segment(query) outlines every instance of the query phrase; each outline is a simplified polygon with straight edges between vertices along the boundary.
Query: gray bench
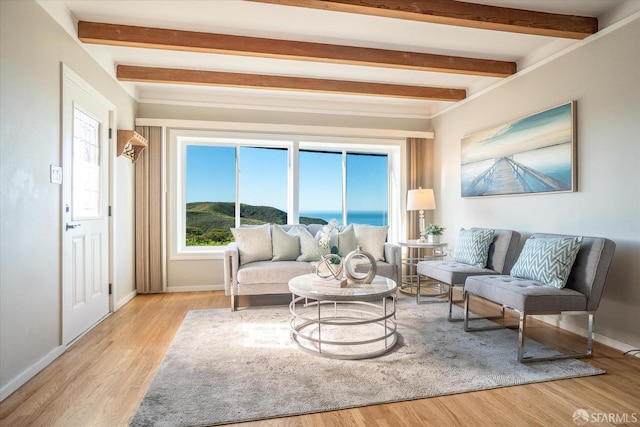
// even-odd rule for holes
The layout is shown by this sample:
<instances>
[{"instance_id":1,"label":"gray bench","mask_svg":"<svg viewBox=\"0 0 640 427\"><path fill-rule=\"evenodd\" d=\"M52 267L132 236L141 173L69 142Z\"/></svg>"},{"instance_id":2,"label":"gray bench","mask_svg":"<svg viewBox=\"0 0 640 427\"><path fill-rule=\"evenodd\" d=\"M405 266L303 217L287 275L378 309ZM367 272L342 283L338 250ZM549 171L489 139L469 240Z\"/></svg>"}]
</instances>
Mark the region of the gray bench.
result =
<instances>
[{"instance_id":1,"label":"gray bench","mask_svg":"<svg viewBox=\"0 0 640 427\"><path fill-rule=\"evenodd\" d=\"M453 300L453 290L455 286L463 287L467 277L478 275L487 275L506 274L513 264L520 238L520 234L512 230L506 230L496 229L494 233L494 240L489 249L488 258L486 267L478 267L449 260L421 261L417 264L418 282L417 287L421 287L421 276L427 277L440 283L447 284L449 293L448 300L449 308L448 321L461 321L464 317L452 318L452 306L454 302L462 302L463 300ZM476 231L481 228L471 228Z\"/></svg>"},{"instance_id":2,"label":"gray bench","mask_svg":"<svg viewBox=\"0 0 640 427\"><path fill-rule=\"evenodd\" d=\"M519 332L517 360L523 362L590 356L592 352L593 324L594 314L599 305L608 272L615 249L615 243L609 239L596 237L583 237L581 245L574 262L565 287L560 289L542 284L534 280L524 279L508 275L469 276L465 282L464 330L469 331L493 329L505 327L500 325L473 328L469 326L469 304L471 296L480 297L500 305L502 309L507 308L519 312ZM558 354L547 356L525 356L526 316L531 315L563 314L588 314L587 347L584 353ZM576 237L577 236L538 233L531 236L535 238Z\"/></svg>"}]
</instances>

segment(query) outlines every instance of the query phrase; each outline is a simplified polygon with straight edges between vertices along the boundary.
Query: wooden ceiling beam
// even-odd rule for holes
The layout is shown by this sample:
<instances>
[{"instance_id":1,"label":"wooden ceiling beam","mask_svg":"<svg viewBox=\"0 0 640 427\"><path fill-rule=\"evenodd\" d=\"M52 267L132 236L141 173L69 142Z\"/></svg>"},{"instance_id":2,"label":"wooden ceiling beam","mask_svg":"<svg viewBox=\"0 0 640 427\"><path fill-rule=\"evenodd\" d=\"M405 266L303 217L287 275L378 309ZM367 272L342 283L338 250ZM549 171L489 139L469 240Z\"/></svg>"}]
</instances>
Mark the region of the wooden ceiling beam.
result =
<instances>
[{"instance_id":1,"label":"wooden ceiling beam","mask_svg":"<svg viewBox=\"0 0 640 427\"><path fill-rule=\"evenodd\" d=\"M466 93L465 89L442 88L388 84L295 77L261 75L237 73L182 69L147 67L124 65L117 65L117 79L124 81L176 84L182 84L235 87L280 90L288 90L329 93L391 97L444 101L459 101L465 99Z\"/></svg>"},{"instance_id":2,"label":"wooden ceiling beam","mask_svg":"<svg viewBox=\"0 0 640 427\"><path fill-rule=\"evenodd\" d=\"M334 11L371 15L385 17L475 28L545 36L575 39L582 39L598 31L598 18L559 14L479 4L452 0L277 0L250 0L255 2L311 8Z\"/></svg>"},{"instance_id":3,"label":"wooden ceiling beam","mask_svg":"<svg viewBox=\"0 0 640 427\"><path fill-rule=\"evenodd\" d=\"M78 26L78 37L82 42L87 43L184 51L228 54L250 56L371 66L496 77L508 77L518 70L515 62L502 61L421 53L304 42L185 31L79 21Z\"/></svg>"}]
</instances>

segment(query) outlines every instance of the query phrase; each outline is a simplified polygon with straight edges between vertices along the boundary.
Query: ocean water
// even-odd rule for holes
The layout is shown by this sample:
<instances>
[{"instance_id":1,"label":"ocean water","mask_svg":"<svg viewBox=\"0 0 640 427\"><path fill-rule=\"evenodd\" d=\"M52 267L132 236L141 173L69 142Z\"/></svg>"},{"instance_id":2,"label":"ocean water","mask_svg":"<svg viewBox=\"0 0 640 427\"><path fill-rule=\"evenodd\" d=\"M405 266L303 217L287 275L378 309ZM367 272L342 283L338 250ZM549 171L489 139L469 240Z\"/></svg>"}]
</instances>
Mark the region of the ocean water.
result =
<instances>
[{"instance_id":1,"label":"ocean water","mask_svg":"<svg viewBox=\"0 0 640 427\"><path fill-rule=\"evenodd\" d=\"M388 225L388 215L387 211L376 210L374 211L347 211L347 224L355 223L359 224L380 225ZM326 221L333 219L337 220L340 225L342 222L342 212L338 211L307 211L303 212L300 212L300 216L315 218L320 218Z\"/></svg>"}]
</instances>

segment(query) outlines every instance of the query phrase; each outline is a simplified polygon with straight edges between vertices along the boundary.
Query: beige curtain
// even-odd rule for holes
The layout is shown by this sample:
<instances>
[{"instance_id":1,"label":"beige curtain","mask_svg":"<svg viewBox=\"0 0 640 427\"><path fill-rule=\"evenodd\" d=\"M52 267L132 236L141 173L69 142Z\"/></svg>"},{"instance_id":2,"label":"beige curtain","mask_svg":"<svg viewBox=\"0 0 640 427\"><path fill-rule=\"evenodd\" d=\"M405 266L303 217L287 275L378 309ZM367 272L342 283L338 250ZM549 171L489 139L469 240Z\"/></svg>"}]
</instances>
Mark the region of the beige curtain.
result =
<instances>
[{"instance_id":1,"label":"beige curtain","mask_svg":"<svg viewBox=\"0 0 640 427\"><path fill-rule=\"evenodd\" d=\"M142 152L135 165L135 260L136 288L138 293L163 293L162 266L162 163L162 127L138 126L135 130L147 139L148 147Z\"/></svg>"},{"instance_id":2,"label":"beige curtain","mask_svg":"<svg viewBox=\"0 0 640 427\"><path fill-rule=\"evenodd\" d=\"M432 160L432 151L433 141L429 139L417 138L406 138L406 145L407 161L406 176L407 190L416 189L420 187L425 188L432 188L433 179L432 174L433 167ZM419 226L419 215L418 211L407 211L406 232L406 239L414 239L418 238L420 233ZM429 212L425 212L425 222L429 223Z\"/></svg>"}]
</instances>

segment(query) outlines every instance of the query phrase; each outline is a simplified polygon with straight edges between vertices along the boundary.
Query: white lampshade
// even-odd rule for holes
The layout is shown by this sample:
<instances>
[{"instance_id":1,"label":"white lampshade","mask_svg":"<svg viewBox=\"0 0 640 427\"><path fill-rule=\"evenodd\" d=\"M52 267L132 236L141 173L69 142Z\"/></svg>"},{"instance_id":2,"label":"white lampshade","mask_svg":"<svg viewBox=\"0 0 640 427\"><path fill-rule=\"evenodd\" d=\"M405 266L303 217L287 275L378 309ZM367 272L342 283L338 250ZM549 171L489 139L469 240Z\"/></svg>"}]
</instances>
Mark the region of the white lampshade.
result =
<instances>
[{"instance_id":1,"label":"white lampshade","mask_svg":"<svg viewBox=\"0 0 640 427\"><path fill-rule=\"evenodd\" d=\"M435 202L434 193L432 189L425 189L419 188L419 189L408 190L407 203L407 210L432 210L436 208Z\"/></svg>"}]
</instances>

